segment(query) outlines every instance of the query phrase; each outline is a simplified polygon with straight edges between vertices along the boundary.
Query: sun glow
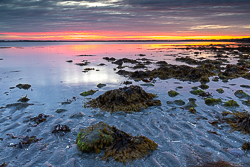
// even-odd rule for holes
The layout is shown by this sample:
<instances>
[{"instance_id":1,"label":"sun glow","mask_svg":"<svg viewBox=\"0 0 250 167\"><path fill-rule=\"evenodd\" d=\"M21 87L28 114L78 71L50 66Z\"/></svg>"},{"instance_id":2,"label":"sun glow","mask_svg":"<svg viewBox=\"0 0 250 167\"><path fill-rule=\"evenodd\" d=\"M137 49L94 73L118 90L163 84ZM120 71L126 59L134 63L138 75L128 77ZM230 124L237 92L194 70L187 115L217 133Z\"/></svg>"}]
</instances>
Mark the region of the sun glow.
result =
<instances>
[{"instance_id":1,"label":"sun glow","mask_svg":"<svg viewBox=\"0 0 250 167\"><path fill-rule=\"evenodd\" d=\"M113 32L109 31L103 32L74 32L68 31L70 32L0 32L0 40L55 40L76 41L94 41L123 40L206 40L213 39L211 40L227 39L231 39L250 38L250 36L220 36L200 35L188 35L190 34L180 36L175 34L171 35L160 34L148 33L140 33L134 32L130 33L124 32Z\"/></svg>"}]
</instances>

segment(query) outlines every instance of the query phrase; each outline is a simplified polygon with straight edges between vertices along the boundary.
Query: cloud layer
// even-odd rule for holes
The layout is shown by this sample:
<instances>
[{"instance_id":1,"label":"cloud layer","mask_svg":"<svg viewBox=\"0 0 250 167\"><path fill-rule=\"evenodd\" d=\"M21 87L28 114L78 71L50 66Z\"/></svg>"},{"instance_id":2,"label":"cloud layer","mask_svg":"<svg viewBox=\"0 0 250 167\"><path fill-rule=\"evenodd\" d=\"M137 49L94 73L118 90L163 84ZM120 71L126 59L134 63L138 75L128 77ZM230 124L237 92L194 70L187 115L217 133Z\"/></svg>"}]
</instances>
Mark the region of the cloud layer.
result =
<instances>
[{"instance_id":1,"label":"cloud layer","mask_svg":"<svg viewBox=\"0 0 250 167\"><path fill-rule=\"evenodd\" d=\"M137 33L143 34L168 35L235 35L242 36L250 34L250 0L177 0L90 0L80 1L82 0L0 0L0 33L7 32L55 32L70 31L93 32L109 32L110 34L121 33L125 35L134 35Z\"/></svg>"}]
</instances>

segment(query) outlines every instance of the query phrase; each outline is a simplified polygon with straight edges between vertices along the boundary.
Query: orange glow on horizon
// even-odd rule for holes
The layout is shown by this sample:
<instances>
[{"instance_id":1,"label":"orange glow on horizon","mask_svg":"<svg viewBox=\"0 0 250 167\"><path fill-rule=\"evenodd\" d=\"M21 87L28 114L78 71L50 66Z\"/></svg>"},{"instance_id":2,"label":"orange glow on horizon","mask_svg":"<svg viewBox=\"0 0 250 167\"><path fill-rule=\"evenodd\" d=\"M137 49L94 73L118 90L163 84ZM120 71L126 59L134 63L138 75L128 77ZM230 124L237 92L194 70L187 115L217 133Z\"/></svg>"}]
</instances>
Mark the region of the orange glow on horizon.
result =
<instances>
[{"instance_id":1,"label":"orange glow on horizon","mask_svg":"<svg viewBox=\"0 0 250 167\"><path fill-rule=\"evenodd\" d=\"M166 34L146 33L128 32L130 33L124 32L112 32L108 31L104 32L74 32L68 31L70 32L0 32L0 40L57 40L76 41L87 40L85 41L100 40L106 41L111 40L207 40L211 39L215 40L224 39L233 39L250 38L250 36L233 36L227 35L229 36L207 35L200 35L182 34L181 36L176 34L168 35Z\"/></svg>"}]
</instances>

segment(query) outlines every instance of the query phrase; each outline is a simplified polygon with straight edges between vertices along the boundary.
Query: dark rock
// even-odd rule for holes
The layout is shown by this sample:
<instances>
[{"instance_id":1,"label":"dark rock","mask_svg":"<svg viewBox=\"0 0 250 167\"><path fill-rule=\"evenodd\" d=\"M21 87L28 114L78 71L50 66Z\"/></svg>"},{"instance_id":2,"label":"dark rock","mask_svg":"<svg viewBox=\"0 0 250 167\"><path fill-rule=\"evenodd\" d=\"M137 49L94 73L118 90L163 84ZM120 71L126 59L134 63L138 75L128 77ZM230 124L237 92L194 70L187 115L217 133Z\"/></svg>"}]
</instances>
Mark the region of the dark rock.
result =
<instances>
[{"instance_id":1,"label":"dark rock","mask_svg":"<svg viewBox=\"0 0 250 167\"><path fill-rule=\"evenodd\" d=\"M67 111L66 109L58 109L54 112L59 113L61 113Z\"/></svg>"}]
</instances>

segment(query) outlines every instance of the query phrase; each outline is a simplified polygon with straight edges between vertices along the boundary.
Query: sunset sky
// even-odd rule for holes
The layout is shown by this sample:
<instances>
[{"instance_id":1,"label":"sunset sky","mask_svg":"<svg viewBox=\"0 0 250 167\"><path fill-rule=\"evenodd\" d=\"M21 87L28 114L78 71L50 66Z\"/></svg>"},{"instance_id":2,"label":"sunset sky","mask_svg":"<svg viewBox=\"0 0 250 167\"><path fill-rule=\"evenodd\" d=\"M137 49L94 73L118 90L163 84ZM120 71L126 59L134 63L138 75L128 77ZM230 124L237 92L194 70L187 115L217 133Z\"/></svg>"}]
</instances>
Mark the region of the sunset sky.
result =
<instances>
[{"instance_id":1,"label":"sunset sky","mask_svg":"<svg viewBox=\"0 0 250 167\"><path fill-rule=\"evenodd\" d=\"M250 0L87 0L83 1L79 0L0 0L0 40L132 40L157 40L202 39L225 39L250 37Z\"/></svg>"}]
</instances>

